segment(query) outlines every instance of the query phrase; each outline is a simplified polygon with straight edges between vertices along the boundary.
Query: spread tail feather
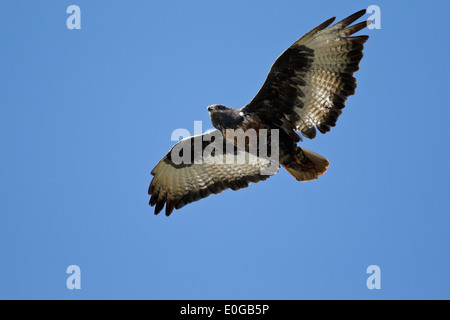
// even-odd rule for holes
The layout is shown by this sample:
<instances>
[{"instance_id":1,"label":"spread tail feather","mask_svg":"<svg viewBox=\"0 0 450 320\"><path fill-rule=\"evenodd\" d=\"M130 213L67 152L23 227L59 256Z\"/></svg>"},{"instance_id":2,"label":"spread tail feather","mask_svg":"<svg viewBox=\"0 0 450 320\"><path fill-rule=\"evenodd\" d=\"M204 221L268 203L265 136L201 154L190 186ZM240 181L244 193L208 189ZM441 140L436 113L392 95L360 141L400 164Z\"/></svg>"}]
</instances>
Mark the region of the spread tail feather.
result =
<instances>
[{"instance_id":1,"label":"spread tail feather","mask_svg":"<svg viewBox=\"0 0 450 320\"><path fill-rule=\"evenodd\" d=\"M297 154L293 155L289 155L288 159L283 162L284 168L295 178L299 181L304 181L315 180L321 175L326 172L329 163L327 159L307 149L298 147L299 150Z\"/></svg>"}]
</instances>

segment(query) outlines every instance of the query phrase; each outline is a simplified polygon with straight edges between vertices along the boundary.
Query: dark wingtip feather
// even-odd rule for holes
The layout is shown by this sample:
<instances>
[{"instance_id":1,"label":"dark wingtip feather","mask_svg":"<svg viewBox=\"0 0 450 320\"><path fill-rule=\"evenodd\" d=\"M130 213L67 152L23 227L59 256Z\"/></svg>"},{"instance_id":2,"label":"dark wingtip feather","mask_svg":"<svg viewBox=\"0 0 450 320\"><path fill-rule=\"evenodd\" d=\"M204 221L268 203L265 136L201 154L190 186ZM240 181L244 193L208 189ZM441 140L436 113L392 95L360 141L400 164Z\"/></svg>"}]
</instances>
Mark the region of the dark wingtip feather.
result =
<instances>
[{"instance_id":1,"label":"dark wingtip feather","mask_svg":"<svg viewBox=\"0 0 450 320\"><path fill-rule=\"evenodd\" d=\"M350 26L349 27L344 29L339 32L341 36L349 36L365 28L372 23L370 22L372 21L364 21L357 24Z\"/></svg>"},{"instance_id":2,"label":"dark wingtip feather","mask_svg":"<svg viewBox=\"0 0 450 320\"><path fill-rule=\"evenodd\" d=\"M170 215L173 211L175 206L173 202L174 201L168 201L166 204L166 208L165 212L166 216L170 216Z\"/></svg>"},{"instance_id":3,"label":"dark wingtip feather","mask_svg":"<svg viewBox=\"0 0 450 320\"><path fill-rule=\"evenodd\" d=\"M336 18L337 17L333 17L325 21L312 30L310 31L315 32L322 30L326 28L332 23L333 23Z\"/></svg>"},{"instance_id":4,"label":"dark wingtip feather","mask_svg":"<svg viewBox=\"0 0 450 320\"><path fill-rule=\"evenodd\" d=\"M336 24L337 25L338 25L342 28L344 28L351 24L355 21L357 20L365 14L366 14L366 9L363 9L349 16Z\"/></svg>"},{"instance_id":5,"label":"dark wingtip feather","mask_svg":"<svg viewBox=\"0 0 450 320\"><path fill-rule=\"evenodd\" d=\"M149 203L152 207L156 204L157 200L157 195L153 194L152 195L150 199Z\"/></svg>"},{"instance_id":6,"label":"dark wingtip feather","mask_svg":"<svg viewBox=\"0 0 450 320\"><path fill-rule=\"evenodd\" d=\"M155 210L155 215L159 214L162 210L164 206L165 202L164 201L160 201L156 203Z\"/></svg>"},{"instance_id":7,"label":"dark wingtip feather","mask_svg":"<svg viewBox=\"0 0 450 320\"><path fill-rule=\"evenodd\" d=\"M325 21L307 33L293 44L293 46L300 44L303 41L307 41L312 37L318 32L326 28L333 23L336 18L337 17L333 17Z\"/></svg>"}]
</instances>

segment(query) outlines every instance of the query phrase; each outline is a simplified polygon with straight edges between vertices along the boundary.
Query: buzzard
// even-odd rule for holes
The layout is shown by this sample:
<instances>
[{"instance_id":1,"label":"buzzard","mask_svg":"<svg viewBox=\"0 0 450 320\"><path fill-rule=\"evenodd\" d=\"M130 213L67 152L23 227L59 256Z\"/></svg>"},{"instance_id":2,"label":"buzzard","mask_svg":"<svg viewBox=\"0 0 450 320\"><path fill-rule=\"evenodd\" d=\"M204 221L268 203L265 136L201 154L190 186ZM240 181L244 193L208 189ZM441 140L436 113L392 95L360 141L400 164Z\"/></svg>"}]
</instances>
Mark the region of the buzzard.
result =
<instances>
[{"instance_id":1,"label":"buzzard","mask_svg":"<svg viewBox=\"0 0 450 320\"><path fill-rule=\"evenodd\" d=\"M241 109L235 109L222 105L212 105L207 107L211 121L216 130L205 134L186 138L177 143L152 171L153 178L149 187L150 205L155 207L156 215L166 206L165 212L167 216L175 209L230 188L234 190L248 187L249 183L263 181L276 173L281 164L297 181L307 181L316 179L325 172L329 164L328 160L321 156L296 144L302 140L298 132L304 137L311 139L315 138L317 130L322 133L327 133L335 125L348 97L355 93L356 81L353 75L359 68L359 64L363 56L363 44L368 40L368 36L350 36L368 26L372 21L353 23L365 14L367 10L362 10L331 26L335 18L327 20L303 36L278 57L272 66L265 82L254 98ZM219 133L226 137L222 141L226 155L237 158L239 154L250 153L248 143L238 146L236 137L229 139L227 136L230 129L246 131L255 130L259 138L264 129L277 131L278 159L276 172L263 172L269 165L268 161L235 161L223 163L211 161L195 161L197 154L206 151L212 142L216 140ZM191 161L175 161L174 154ZM208 150L207 154L215 157L215 151ZM265 138L273 137L272 133Z\"/></svg>"}]
</instances>

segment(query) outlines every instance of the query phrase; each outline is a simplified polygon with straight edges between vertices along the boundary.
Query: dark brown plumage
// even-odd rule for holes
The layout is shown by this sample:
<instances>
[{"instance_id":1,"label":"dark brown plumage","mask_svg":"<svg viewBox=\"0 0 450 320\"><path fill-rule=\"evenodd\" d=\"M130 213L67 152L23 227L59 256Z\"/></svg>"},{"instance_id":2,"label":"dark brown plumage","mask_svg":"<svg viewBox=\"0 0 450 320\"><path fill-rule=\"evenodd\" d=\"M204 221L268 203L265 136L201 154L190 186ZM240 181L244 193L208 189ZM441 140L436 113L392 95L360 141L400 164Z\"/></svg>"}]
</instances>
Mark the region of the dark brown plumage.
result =
<instances>
[{"instance_id":1,"label":"dark brown plumage","mask_svg":"<svg viewBox=\"0 0 450 320\"><path fill-rule=\"evenodd\" d=\"M208 108L212 122L218 131L182 140L171 149L191 150L187 158L194 160L195 140L200 141L201 148L195 151L202 153L209 148L210 142L216 134L221 133L225 135L226 129L241 129L245 132L250 129L255 129L258 134L260 129L278 129L280 148L279 162L299 181L306 181L315 179L326 171L329 161L318 154L296 145L301 139L298 130L305 138L314 139L317 131L325 133L335 126L348 97L355 93L356 81L353 75L359 68L359 64L363 56L363 44L367 41L368 36L349 37L369 25L366 21L354 25L350 25L366 13L364 9L329 27L335 18L329 19L306 34L285 51L274 63L263 86L251 102L239 110L220 105L213 105ZM235 190L247 187L249 183L265 180L276 172L265 174L260 173L270 164L266 161L250 162L238 164L200 163L174 163L171 151L156 166L152 171L153 179L149 187L150 205L155 206L155 214L159 213L166 204L166 215L170 215L173 210L213 194L217 194L228 188ZM230 149L234 158L249 151L240 149L233 145ZM223 151L226 145L234 142L223 140Z\"/></svg>"}]
</instances>

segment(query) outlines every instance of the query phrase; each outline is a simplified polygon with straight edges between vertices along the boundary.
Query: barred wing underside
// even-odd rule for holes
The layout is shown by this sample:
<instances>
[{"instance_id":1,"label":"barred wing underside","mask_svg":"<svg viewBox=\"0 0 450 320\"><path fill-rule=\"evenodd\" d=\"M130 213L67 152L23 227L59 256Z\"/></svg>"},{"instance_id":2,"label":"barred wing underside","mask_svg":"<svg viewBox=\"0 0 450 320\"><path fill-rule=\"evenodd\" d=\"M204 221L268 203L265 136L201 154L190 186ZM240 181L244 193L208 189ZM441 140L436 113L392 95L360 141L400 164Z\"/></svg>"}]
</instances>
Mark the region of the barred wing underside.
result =
<instances>
[{"instance_id":1,"label":"barred wing underside","mask_svg":"<svg viewBox=\"0 0 450 320\"><path fill-rule=\"evenodd\" d=\"M329 19L302 37L283 53L274 63L263 86L253 100L241 110L248 114L254 113L259 116L264 123L278 125L290 135L295 137L295 130L300 131L303 136L311 139L316 136L316 127L322 134L327 132L334 126L345 105L346 98L355 93L356 81L353 75L359 68L359 64L363 56L363 45L369 36L349 36L369 25L367 21L350 26L355 21L367 12L362 10L328 28L335 18Z\"/></svg>"},{"instance_id":2,"label":"barred wing underside","mask_svg":"<svg viewBox=\"0 0 450 320\"><path fill-rule=\"evenodd\" d=\"M210 144L211 136L217 134L216 130L199 136L190 137L178 142L151 172L153 176L148 192L151 196L150 205L155 206L155 214L159 213L166 204L166 215L170 215L174 209L178 209L190 203L207 197L212 194L218 194L227 189L237 190L248 187L249 183L254 183L265 180L276 172L268 174L266 169L271 165L268 160L259 158L254 161L249 160L240 164L237 158L243 155L250 159L246 152L239 149L234 146L230 148L227 140L223 138L223 152L222 161L213 162L213 154L203 154ZM190 164L174 162L172 152L175 148L179 150L190 150ZM200 148L195 149L195 139L201 139ZM230 154L231 149L232 163L224 158ZM201 163L194 163L198 156L203 157ZM228 149L228 154L224 153Z\"/></svg>"}]
</instances>

